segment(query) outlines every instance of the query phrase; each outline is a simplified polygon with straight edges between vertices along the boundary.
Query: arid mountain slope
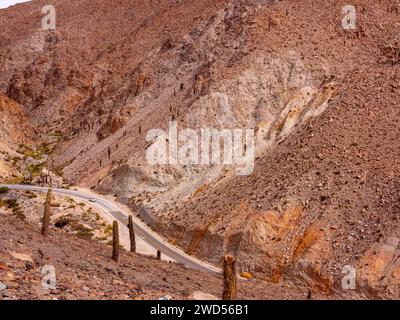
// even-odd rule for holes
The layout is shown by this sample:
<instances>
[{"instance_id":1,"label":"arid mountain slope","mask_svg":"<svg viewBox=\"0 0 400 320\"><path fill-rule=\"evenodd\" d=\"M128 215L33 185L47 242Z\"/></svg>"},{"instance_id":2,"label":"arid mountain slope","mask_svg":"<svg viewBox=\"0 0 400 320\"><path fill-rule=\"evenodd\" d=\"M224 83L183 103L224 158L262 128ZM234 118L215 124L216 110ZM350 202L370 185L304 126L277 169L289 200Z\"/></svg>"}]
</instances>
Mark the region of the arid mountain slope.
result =
<instances>
[{"instance_id":1,"label":"arid mountain slope","mask_svg":"<svg viewBox=\"0 0 400 320\"><path fill-rule=\"evenodd\" d=\"M341 27L343 3L336 1L201 0L155 1L54 0L58 20L55 32L41 30L41 8L46 2L40 0L0 11L0 91L22 105L31 121L42 134L38 141L60 131L60 141L49 157L49 164L72 184L78 184L116 195L135 209L158 230L189 252L217 263L224 253L229 252L237 256L241 269L274 282L285 281L314 288L325 293L339 291L341 271L346 264L357 268L359 290L391 297L399 297L399 148L399 41L396 29L400 9L396 1L353 1L357 14L357 30L346 31ZM232 166L151 165L146 161L147 131L156 128L166 129L170 120L177 120L179 128L213 128L217 129L252 128L256 131L256 157L254 173L248 176L236 176Z\"/></svg>"},{"instance_id":2,"label":"arid mountain slope","mask_svg":"<svg viewBox=\"0 0 400 320\"><path fill-rule=\"evenodd\" d=\"M121 254L119 263L115 263L111 258L111 246L102 245L94 241L66 234L56 229L52 229L48 238L44 238L40 233L40 227L20 220L14 217L0 215L0 282L7 287L0 291L0 300L7 299L55 299L60 300L83 299L115 299L119 300L142 299L157 299L169 296L169 299L187 299L196 291L212 294L219 298L222 294L223 286L223 281L221 277L190 270L180 265L157 261L156 259L125 252ZM272 286L257 280L246 281L242 280L238 286L239 290L238 294L240 299L304 299L307 295L307 288L298 288L290 289L277 286ZM42 271L44 266L51 266L55 267L56 289L43 289L42 284L43 275Z\"/></svg>"},{"instance_id":3,"label":"arid mountain slope","mask_svg":"<svg viewBox=\"0 0 400 320\"><path fill-rule=\"evenodd\" d=\"M19 156L15 151L22 145L35 145L35 135L36 131L30 121L26 116L24 108L19 104L0 93L0 174L3 179L7 179L13 174L18 176L18 172L13 165L13 158Z\"/></svg>"},{"instance_id":4,"label":"arid mountain slope","mask_svg":"<svg viewBox=\"0 0 400 320\"><path fill-rule=\"evenodd\" d=\"M224 174L224 169L190 168L179 166L163 168L156 172L145 162L146 133L153 128L167 128L169 120L176 120L181 128L258 128L260 141L269 135L266 145L271 145L291 131L295 124L323 111L335 88L333 83L322 89L319 79L315 79L304 66L299 55L289 50L273 50L264 48L270 42L267 36L263 46L258 46L256 40L265 34L274 37L270 30L277 28L275 18L269 17L265 26L254 21L258 12L275 13L274 1L186 1L144 2L118 1L111 7L104 1L56 1L57 27L55 31L41 31L40 0L7 10L2 19L4 24L3 69L0 86L7 95L25 106L33 122L46 133L62 130L64 141L54 153L53 165L73 183L82 183L118 193L122 197L128 198L143 191L160 192L173 188L162 202L169 202L184 189L187 196L203 183L214 180ZM13 26L23 16L25 22L21 31L10 41ZM129 178L113 179L126 173L130 172ZM288 120L287 117L302 113L302 117ZM270 102L274 106L268 111Z\"/></svg>"},{"instance_id":5,"label":"arid mountain slope","mask_svg":"<svg viewBox=\"0 0 400 320\"><path fill-rule=\"evenodd\" d=\"M359 6L359 31L349 34L339 29L334 15L325 9L331 8L333 12L341 12L326 2L315 7L307 6L307 1L300 4L301 10L288 10L293 13L289 22L282 18L279 38L286 40L282 47L294 48L312 68L319 63L335 77L340 92L330 101L328 110L321 116L310 121L277 146L260 154L257 158L254 174L247 177L230 177L207 188L174 210L176 228L169 236L178 238L189 251L217 262L222 252L230 252L239 257L243 268L276 282L283 279L292 283L311 283L326 292L340 289L341 270L346 264L356 267L359 290L385 292L399 298L399 181L399 129L398 60L395 53L399 50L396 44L397 36L390 28L398 16L389 1L386 6L365 2ZM192 237L182 237L179 231L181 225L190 226ZM312 16L313 23L306 25L305 20ZM260 22L267 18L260 14Z\"/></svg>"}]
</instances>

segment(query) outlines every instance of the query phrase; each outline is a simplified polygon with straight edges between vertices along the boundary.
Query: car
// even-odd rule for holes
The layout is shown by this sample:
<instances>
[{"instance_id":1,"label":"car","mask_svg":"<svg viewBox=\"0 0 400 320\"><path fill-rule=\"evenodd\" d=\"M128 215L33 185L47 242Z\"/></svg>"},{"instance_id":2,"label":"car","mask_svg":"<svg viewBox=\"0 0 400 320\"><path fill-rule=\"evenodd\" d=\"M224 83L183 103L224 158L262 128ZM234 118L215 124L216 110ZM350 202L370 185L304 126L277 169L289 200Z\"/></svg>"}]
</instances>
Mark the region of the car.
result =
<instances>
[{"instance_id":1,"label":"car","mask_svg":"<svg viewBox=\"0 0 400 320\"><path fill-rule=\"evenodd\" d=\"M89 201L95 203L96 201L97 200L93 197L91 197L90 196Z\"/></svg>"}]
</instances>

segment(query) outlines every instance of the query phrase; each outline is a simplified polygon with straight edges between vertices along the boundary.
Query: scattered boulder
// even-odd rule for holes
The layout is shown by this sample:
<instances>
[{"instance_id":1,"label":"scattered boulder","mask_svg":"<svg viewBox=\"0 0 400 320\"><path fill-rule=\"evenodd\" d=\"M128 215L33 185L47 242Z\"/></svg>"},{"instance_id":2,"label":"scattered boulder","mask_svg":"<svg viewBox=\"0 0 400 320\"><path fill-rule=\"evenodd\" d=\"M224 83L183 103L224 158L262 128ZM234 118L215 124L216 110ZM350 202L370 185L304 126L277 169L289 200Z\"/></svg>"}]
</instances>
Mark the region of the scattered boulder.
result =
<instances>
[{"instance_id":1,"label":"scattered boulder","mask_svg":"<svg viewBox=\"0 0 400 320\"><path fill-rule=\"evenodd\" d=\"M10 255L16 259L28 262L33 263L33 260L31 256L30 255L21 253L11 252Z\"/></svg>"}]
</instances>

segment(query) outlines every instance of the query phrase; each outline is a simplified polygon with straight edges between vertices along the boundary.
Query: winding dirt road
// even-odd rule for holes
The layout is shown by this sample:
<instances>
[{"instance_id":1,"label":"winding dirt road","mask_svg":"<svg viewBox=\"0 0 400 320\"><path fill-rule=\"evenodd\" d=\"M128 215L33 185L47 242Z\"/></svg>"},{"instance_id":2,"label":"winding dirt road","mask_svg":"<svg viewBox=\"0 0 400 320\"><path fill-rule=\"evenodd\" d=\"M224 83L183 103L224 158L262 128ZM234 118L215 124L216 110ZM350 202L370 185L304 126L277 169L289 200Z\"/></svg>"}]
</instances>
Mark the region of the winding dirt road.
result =
<instances>
[{"instance_id":1,"label":"winding dirt road","mask_svg":"<svg viewBox=\"0 0 400 320\"><path fill-rule=\"evenodd\" d=\"M52 188L53 193L76 197L86 201L94 200L94 204L100 207L122 224L126 226L128 221L128 216L132 215L134 224L135 234L144 240L148 244L174 260L184 265L189 268L195 269L204 272L221 273L221 269L184 253L181 249L173 246L159 235L146 226L143 222L138 219L131 213L120 207L116 202L94 193L86 191L56 188ZM27 185L16 185L0 184L0 187L8 187L9 189L24 190L29 190L39 192L47 192L48 188L39 186Z\"/></svg>"}]
</instances>

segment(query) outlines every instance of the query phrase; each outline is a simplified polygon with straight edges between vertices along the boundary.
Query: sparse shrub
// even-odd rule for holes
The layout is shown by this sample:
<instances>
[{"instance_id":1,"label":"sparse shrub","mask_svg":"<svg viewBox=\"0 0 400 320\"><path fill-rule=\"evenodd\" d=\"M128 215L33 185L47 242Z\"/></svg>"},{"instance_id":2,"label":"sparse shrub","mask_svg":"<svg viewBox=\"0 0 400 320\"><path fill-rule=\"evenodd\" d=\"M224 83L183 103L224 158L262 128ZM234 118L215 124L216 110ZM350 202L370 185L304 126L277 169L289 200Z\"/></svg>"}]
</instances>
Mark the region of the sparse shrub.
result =
<instances>
[{"instance_id":1,"label":"sparse shrub","mask_svg":"<svg viewBox=\"0 0 400 320\"><path fill-rule=\"evenodd\" d=\"M9 188L7 187L1 187L0 190L0 194L4 194L8 192L9 190Z\"/></svg>"},{"instance_id":2,"label":"sparse shrub","mask_svg":"<svg viewBox=\"0 0 400 320\"><path fill-rule=\"evenodd\" d=\"M19 161L22 160L20 157L13 157L12 160L12 166L17 167Z\"/></svg>"},{"instance_id":3,"label":"sparse shrub","mask_svg":"<svg viewBox=\"0 0 400 320\"><path fill-rule=\"evenodd\" d=\"M53 170L53 172L56 176L61 177L63 177L63 174L62 169L57 168ZM68 186L67 189L69 188Z\"/></svg>"},{"instance_id":4,"label":"sparse shrub","mask_svg":"<svg viewBox=\"0 0 400 320\"><path fill-rule=\"evenodd\" d=\"M74 221L72 224L72 230L76 231L76 235L83 237L90 238L94 237L93 236L93 231L89 228L85 226L84 225Z\"/></svg>"},{"instance_id":5,"label":"sparse shrub","mask_svg":"<svg viewBox=\"0 0 400 320\"><path fill-rule=\"evenodd\" d=\"M13 210L14 215L21 220L25 220L26 219L26 215L19 209L15 210Z\"/></svg>"},{"instance_id":6,"label":"sparse shrub","mask_svg":"<svg viewBox=\"0 0 400 320\"><path fill-rule=\"evenodd\" d=\"M21 146L19 150L17 152L25 156L25 158L31 158L37 160L41 160L45 154L50 154L52 150L50 148L48 144L43 143L37 150L33 150L33 149L26 146Z\"/></svg>"},{"instance_id":7,"label":"sparse shrub","mask_svg":"<svg viewBox=\"0 0 400 320\"><path fill-rule=\"evenodd\" d=\"M68 225L71 221L69 218L65 217L60 217L55 223L55 227L63 229L61 228L63 228Z\"/></svg>"},{"instance_id":8,"label":"sparse shrub","mask_svg":"<svg viewBox=\"0 0 400 320\"><path fill-rule=\"evenodd\" d=\"M77 236L78 234L78 236L87 238L92 239L94 234L92 230L86 228L85 230L81 230L76 233Z\"/></svg>"},{"instance_id":9,"label":"sparse shrub","mask_svg":"<svg viewBox=\"0 0 400 320\"><path fill-rule=\"evenodd\" d=\"M12 209L18 207L19 205L16 199L6 199L5 201L4 199L4 204L8 206L7 207L8 209Z\"/></svg>"},{"instance_id":10,"label":"sparse shrub","mask_svg":"<svg viewBox=\"0 0 400 320\"><path fill-rule=\"evenodd\" d=\"M11 179L7 179L2 182L5 184L26 184L25 178L21 176L18 176L12 175L12 178Z\"/></svg>"},{"instance_id":11,"label":"sparse shrub","mask_svg":"<svg viewBox=\"0 0 400 320\"><path fill-rule=\"evenodd\" d=\"M243 272L239 275L243 278L248 279L252 279L253 277L253 275L251 273L247 272Z\"/></svg>"},{"instance_id":12,"label":"sparse shrub","mask_svg":"<svg viewBox=\"0 0 400 320\"><path fill-rule=\"evenodd\" d=\"M37 198L37 195L33 192L29 190L25 191L25 193L29 199Z\"/></svg>"},{"instance_id":13,"label":"sparse shrub","mask_svg":"<svg viewBox=\"0 0 400 320\"><path fill-rule=\"evenodd\" d=\"M113 230L113 226L110 224L108 224L105 229L104 232L104 233L108 235L112 235Z\"/></svg>"},{"instance_id":14,"label":"sparse shrub","mask_svg":"<svg viewBox=\"0 0 400 320\"><path fill-rule=\"evenodd\" d=\"M38 176L41 172L44 165L44 163L40 163L38 164L32 164L27 167L27 169L31 176L31 179L33 179Z\"/></svg>"},{"instance_id":15,"label":"sparse shrub","mask_svg":"<svg viewBox=\"0 0 400 320\"><path fill-rule=\"evenodd\" d=\"M16 199L7 199L5 200L1 200L0 203L0 207L6 205L8 209L11 209L14 215L20 219L25 221L26 217L23 213Z\"/></svg>"},{"instance_id":16,"label":"sparse shrub","mask_svg":"<svg viewBox=\"0 0 400 320\"><path fill-rule=\"evenodd\" d=\"M57 130L54 132L54 136L56 137L60 137L59 138L63 137L63 133L59 130Z\"/></svg>"}]
</instances>

